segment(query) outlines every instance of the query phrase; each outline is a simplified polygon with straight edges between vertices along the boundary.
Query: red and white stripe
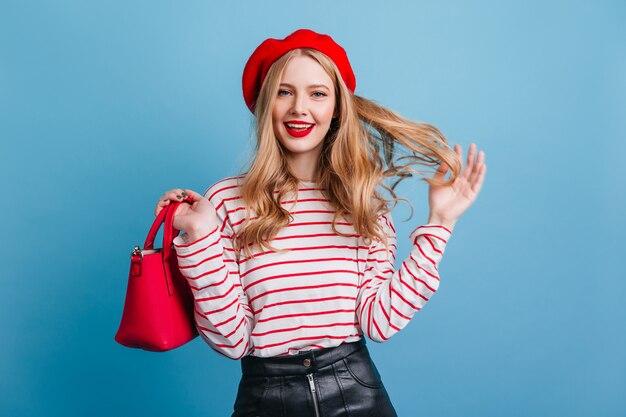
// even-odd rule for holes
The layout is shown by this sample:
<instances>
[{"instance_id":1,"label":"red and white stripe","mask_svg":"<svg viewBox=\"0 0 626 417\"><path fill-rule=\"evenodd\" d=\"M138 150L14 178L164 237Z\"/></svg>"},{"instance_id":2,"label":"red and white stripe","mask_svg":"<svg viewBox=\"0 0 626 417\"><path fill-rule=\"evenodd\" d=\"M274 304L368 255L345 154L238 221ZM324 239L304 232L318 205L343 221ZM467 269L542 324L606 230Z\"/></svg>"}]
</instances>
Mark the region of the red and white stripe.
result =
<instances>
[{"instance_id":1,"label":"red and white stripe","mask_svg":"<svg viewBox=\"0 0 626 417\"><path fill-rule=\"evenodd\" d=\"M439 285L438 266L451 232L443 226L431 224L418 227L409 235L413 248L398 269L394 268L397 241L391 213L383 214L378 220L388 238L389 252L379 240L366 245L362 237L356 234L352 224L341 218L337 223L337 230L346 236L341 236L332 229L333 210L320 189L314 183L300 183L297 201L289 197L280 203L293 215L293 221L281 230L271 243L278 251L253 249L253 257L235 253L232 238L242 227L245 217L245 209L238 190L241 176L227 178L210 186L204 194L215 207L222 224L195 242L189 242L186 232L174 240L180 269L190 285L195 299L196 323L202 337L213 349L234 360L249 354L262 357L289 355L305 350L336 346L341 343L359 340L364 335L377 342L386 340L406 326L415 312L421 309L437 290Z\"/></svg>"}]
</instances>

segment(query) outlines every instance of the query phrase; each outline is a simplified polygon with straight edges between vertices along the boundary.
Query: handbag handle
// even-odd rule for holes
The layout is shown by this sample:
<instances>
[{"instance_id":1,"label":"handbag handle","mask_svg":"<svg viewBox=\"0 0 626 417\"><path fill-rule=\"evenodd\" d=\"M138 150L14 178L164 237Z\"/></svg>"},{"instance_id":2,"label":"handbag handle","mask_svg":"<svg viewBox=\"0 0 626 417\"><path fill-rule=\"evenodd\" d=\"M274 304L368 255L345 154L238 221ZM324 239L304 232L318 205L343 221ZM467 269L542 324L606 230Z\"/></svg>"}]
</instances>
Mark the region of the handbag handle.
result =
<instances>
[{"instance_id":1,"label":"handbag handle","mask_svg":"<svg viewBox=\"0 0 626 417\"><path fill-rule=\"evenodd\" d=\"M157 216L150 229L144 244L144 249L149 250L154 249L154 240L160 227L164 222L162 249L161 251L163 267L165 273L167 286L169 295L172 296L174 292L174 287L171 274L170 265L170 258L173 252L172 246L174 238L177 237L180 231L174 228L173 223L174 217L178 206L186 201L191 202L193 201L191 197L187 197L181 202L174 202L163 209Z\"/></svg>"},{"instance_id":2,"label":"handbag handle","mask_svg":"<svg viewBox=\"0 0 626 417\"><path fill-rule=\"evenodd\" d=\"M176 209L182 202L173 202L171 204L161 210L157 216L150 229L144 244L144 249L149 250L154 248L154 241L157 233L162 223L166 220L166 224L173 230L173 219ZM172 230L168 230L167 225L164 230L163 239L163 248L170 246L174 239L178 234L178 229L172 237ZM182 201L186 201L192 203L193 201L191 197L187 197ZM170 220L166 219L168 213L170 213ZM168 239L171 235L171 240L168 241Z\"/></svg>"}]
</instances>

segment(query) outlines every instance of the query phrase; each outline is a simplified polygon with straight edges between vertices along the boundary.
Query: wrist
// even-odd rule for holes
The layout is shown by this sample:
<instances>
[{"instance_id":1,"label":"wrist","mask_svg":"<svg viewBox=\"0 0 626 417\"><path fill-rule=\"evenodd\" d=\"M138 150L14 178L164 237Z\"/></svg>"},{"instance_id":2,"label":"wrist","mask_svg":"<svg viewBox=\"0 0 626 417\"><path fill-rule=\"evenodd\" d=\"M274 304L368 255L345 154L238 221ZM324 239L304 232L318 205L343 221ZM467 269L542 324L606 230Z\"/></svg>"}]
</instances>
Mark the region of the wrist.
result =
<instances>
[{"instance_id":1,"label":"wrist","mask_svg":"<svg viewBox=\"0 0 626 417\"><path fill-rule=\"evenodd\" d=\"M222 224L215 213L206 221L197 223L193 223L186 232L188 236L189 241L193 242L206 236L217 228Z\"/></svg>"},{"instance_id":2,"label":"wrist","mask_svg":"<svg viewBox=\"0 0 626 417\"><path fill-rule=\"evenodd\" d=\"M206 226L200 226L186 231L188 238L188 242L195 242L205 237L214 230L217 226L204 225Z\"/></svg>"},{"instance_id":3,"label":"wrist","mask_svg":"<svg viewBox=\"0 0 626 417\"><path fill-rule=\"evenodd\" d=\"M447 219L443 217L436 215L431 214L428 220L428 224L434 224L443 226L452 231L455 225L457 220Z\"/></svg>"}]
</instances>

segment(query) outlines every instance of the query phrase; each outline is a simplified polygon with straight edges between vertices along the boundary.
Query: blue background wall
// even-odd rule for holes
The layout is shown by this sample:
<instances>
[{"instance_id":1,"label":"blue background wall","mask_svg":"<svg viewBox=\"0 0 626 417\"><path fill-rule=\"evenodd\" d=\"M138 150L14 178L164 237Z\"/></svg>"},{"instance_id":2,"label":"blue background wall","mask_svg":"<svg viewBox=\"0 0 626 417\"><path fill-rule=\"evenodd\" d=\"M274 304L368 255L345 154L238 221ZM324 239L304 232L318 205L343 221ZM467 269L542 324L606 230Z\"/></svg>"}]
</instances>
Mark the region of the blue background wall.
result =
<instances>
[{"instance_id":1,"label":"blue background wall","mask_svg":"<svg viewBox=\"0 0 626 417\"><path fill-rule=\"evenodd\" d=\"M145 239L158 197L167 189L183 186L200 192L217 180L237 173L251 147L251 118L241 97L240 76L248 56L265 37L282 37L302 26L330 34L347 49L357 76L357 93L389 106L405 116L437 125L452 143L476 143L486 152L489 171L479 200L458 223L441 266L442 284L436 296L408 327L385 344L368 344L400 416L626 416L626 272L624 268L626 191L623 169L626 158L626 4L622 1L491 1L335 2L253 2L55 1L23 2L3 0L0 4L0 176L3 198L0 225L3 232L0 315L0 414L8 416L225 416L230 414L239 378L239 363L217 355L199 339L172 352L152 353L124 348L113 341L122 312L131 248ZM408 232L428 218L427 185L415 178L402 184L400 194L414 202L414 218L404 202L394 212L400 244L397 265L409 252Z\"/></svg>"}]
</instances>

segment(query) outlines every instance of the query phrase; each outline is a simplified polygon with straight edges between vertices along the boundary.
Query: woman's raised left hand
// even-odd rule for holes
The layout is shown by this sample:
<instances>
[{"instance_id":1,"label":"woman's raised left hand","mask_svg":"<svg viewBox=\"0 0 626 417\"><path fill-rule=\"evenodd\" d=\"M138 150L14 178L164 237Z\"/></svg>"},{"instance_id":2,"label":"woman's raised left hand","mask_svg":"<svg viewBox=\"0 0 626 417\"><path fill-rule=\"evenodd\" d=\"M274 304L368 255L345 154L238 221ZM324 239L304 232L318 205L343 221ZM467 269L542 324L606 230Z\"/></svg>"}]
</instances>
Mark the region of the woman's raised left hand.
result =
<instances>
[{"instance_id":1,"label":"woman's raised left hand","mask_svg":"<svg viewBox=\"0 0 626 417\"><path fill-rule=\"evenodd\" d=\"M473 203L478 195L482 186L487 168L487 166L484 162L485 154L483 150L477 153L476 145L472 143L469 148L466 165L462 169L460 175L456 178L454 182L446 186L429 185L429 196L430 216L428 222L430 224L439 224L448 227L451 231L458 219ZM448 170L447 164L442 163L432 178L443 179ZM457 143L454 148L460 160L463 159L461 146Z\"/></svg>"}]
</instances>

